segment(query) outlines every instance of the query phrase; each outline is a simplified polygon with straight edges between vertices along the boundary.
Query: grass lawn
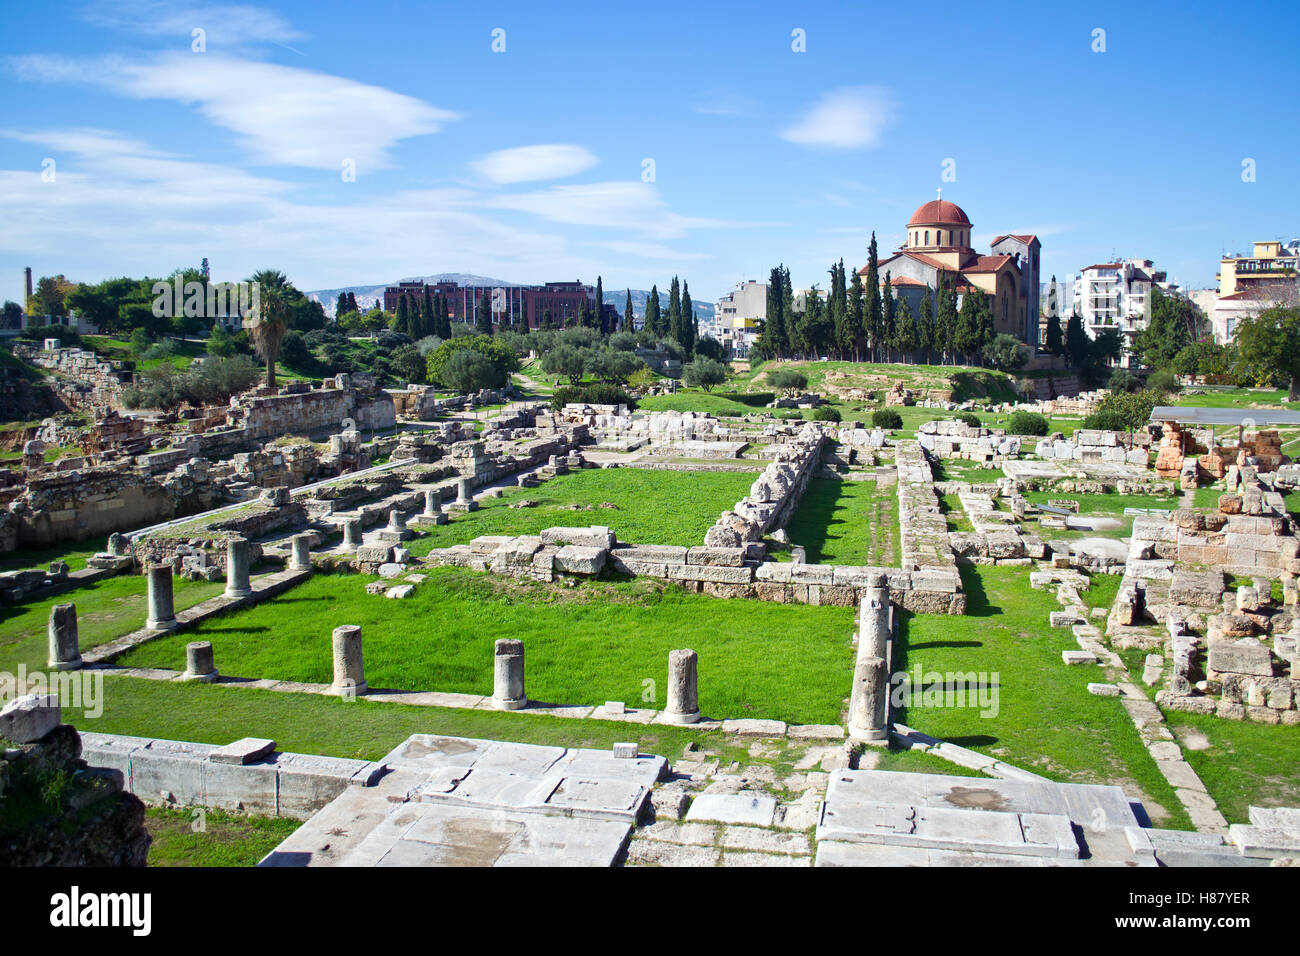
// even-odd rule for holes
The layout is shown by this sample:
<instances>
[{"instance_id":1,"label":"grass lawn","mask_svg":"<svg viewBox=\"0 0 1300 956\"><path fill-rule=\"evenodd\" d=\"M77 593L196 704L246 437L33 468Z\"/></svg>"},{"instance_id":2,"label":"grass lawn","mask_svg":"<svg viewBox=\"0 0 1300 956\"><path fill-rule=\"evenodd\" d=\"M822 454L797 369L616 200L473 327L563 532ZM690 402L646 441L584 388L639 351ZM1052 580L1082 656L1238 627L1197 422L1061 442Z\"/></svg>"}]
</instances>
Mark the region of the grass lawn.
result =
<instances>
[{"instance_id":1,"label":"grass lawn","mask_svg":"<svg viewBox=\"0 0 1300 956\"><path fill-rule=\"evenodd\" d=\"M1300 801L1300 726L1273 726L1251 722L1227 720L1207 715L1198 715L1166 710L1166 717L1184 750L1185 759L1191 764L1230 823L1248 823L1247 806L1296 806ZM1194 749L1189 743L1201 745L1203 749Z\"/></svg>"},{"instance_id":2,"label":"grass lawn","mask_svg":"<svg viewBox=\"0 0 1300 956\"><path fill-rule=\"evenodd\" d=\"M300 826L300 820L235 814L207 808L172 809L168 808L148 808L145 824L152 840L147 859L147 866L252 867Z\"/></svg>"},{"instance_id":3,"label":"grass lawn","mask_svg":"<svg viewBox=\"0 0 1300 956\"><path fill-rule=\"evenodd\" d=\"M1172 510L1185 506L1187 498L1180 496L1169 497L1145 495L1123 495L1116 493L1094 494L1069 494L1052 491L1042 492L1028 491L1023 496L1027 501L1036 505L1044 505L1053 500L1064 500L1077 501L1079 505L1078 515L1104 515L1123 516L1125 508Z\"/></svg>"},{"instance_id":4,"label":"grass lawn","mask_svg":"<svg viewBox=\"0 0 1300 956\"><path fill-rule=\"evenodd\" d=\"M931 463L934 481L958 481L973 484L987 484L994 483L1007 476L1001 467L986 468L977 465L973 462L954 459Z\"/></svg>"},{"instance_id":5,"label":"grass lawn","mask_svg":"<svg viewBox=\"0 0 1300 956\"><path fill-rule=\"evenodd\" d=\"M44 670L48 656L47 629L50 609L54 604L72 603L76 604L80 645L83 651L143 627L147 616L146 597L147 582L144 575L128 574L108 578L33 604L0 608L0 669L12 670L19 664L25 664L29 669ZM174 606L178 612L223 592L224 582L190 582L178 577L174 579Z\"/></svg>"},{"instance_id":6,"label":"grass lawn","mask_svg":"<svg viewBox=\"0 0 1300 956\"><path fill-rule=\"evenodd\" d=\"M231 676L325 683L332 681L331 630L344 622L363 626L367 682L375 688L491 694L493 641L506 636L525 641L529 698L554 703L596 705L612 699L662 709L669 650L689 646L698 652L701 709L709 716L778 718L793 723L836 723L850 688L854 609L722 600L649 581L595 582L576 588L508 580L456 568L438 568L408 600L392 601L364 593L371 576L317 575L274 601L213 619L191 631L142 644L119 660L125 665L183 669L185 644L196 639L212 641L218 670Z\"/></svg>"},{"instance_id":7,"label":"grass lawn","mask_svg":"<svg viewBox=\"0 0 1300 956\"><path fill-rule=\"evenodd\" d=\"M97 553L107 551L107 537L100 537L79 542L61 544L51 548L36 550L19 550L0 555L0 571L18 570L32 568L47 568L50 563L56 560L64 560L72 571L84 569L87 559Z\"/></svg>"},{"instance_id":8,"label":"grass lawn","mask_svg":"<svg viewBox=\"0 0 1300 956\"><path fill-rule=\"evenodd\" d=\"M628 468L585 469L552 479L535 488L506 490L500 499L482 499L479 510L468 513L451 512L449 524L427 527L427 534L412 541L410 549L416 555L427 554L430 550L465 543L480 535L533 535L548 527L608 526L617 533L619 540L633 543L690 546L702 545L706 533L722 512L730 509L747 494L755 478L754 472L689 472ZM514 509L508 506L523 499L539 502L535 507Z\"/></svg>"},{"instance_id":9,"label":"grass lawn","mask_svg":"<svg viewBox=\"0 0 1300 956\"><path fill-rule=\"evenodd\" d=\"M1077 647L1068 630L1048 628L1048 612L1059 609L1052 592L1029 590L1025 569L994 567L963 567L960 571L969 602L965 617L902 615L895 671L954 673L985 673L986 686L996 686L996 716L981 717L982 707L913 706L898 715L900 721L923 731L1063 782L1115 784L1143 803L1157 826L1187 828L1191 825L1170 786L1159 773L1119 700L1088 695L1085 684L1100 679L1099 665L1064 666L1060 651Z\"/></svg>"},{"instance_id":10,"label":"grass lawn","mask_svg":"<svg viewBox=\"0 0 1300 956\"><path fill-rule=\"evenodd\" d=\"M809 563L826 563L856 565L893 566L898 561L898 510L897 497L893 486L878 492L875 481L842 481L814 477L787 529L792 543L805 546Z\"/></svg>"},{"instance_id":11,"label":"grass lawn","mask_svg":"<svg viewBox=\"0 0 1300 956\"><path fill-rule=\"evenodd\" d=\"M675 394L648 396L638 401L638 412L672 411L705 413L717 416L743 416L749 414L773 413L779 417L801 418L798 409L777 410L767 409L762 406L751 406L724 396L707 393L700 390L682 389Z\"/></svg>"}]
</instances>

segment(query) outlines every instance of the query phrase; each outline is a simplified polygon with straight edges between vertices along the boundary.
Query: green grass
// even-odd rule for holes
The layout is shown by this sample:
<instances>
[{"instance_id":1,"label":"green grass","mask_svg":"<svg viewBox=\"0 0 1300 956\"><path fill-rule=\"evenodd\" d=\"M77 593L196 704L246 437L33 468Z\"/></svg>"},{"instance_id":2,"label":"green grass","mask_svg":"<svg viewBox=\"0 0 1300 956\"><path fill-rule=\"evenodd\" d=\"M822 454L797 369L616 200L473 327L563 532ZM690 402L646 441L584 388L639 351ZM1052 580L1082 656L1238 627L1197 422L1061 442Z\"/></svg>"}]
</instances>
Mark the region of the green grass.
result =
<instances>
[{"instance_id":1,"label":"green grass","mask_svg":"<svg viewBox=\"0 0 1300 956\"><path fill-rule=\"evenodd\" d=\"M749 414L765 414L770 412L780 417L801 417L797 409L775 410L747 405L736 400L691 389L681 389L676 394L648 396L638 401L638 412L673 411L703 413L721 417L737 417Z\"/></svg>"},{"instance_id":2,"label":"green grass","mask_svg":"<svg viewBox=\"0 0 1300 956\"><path fill-rule=\"evenodd\" d=\"M1052 592L1029 590L1024 569L995 567L961 568L968 599L967 615L959 617L902 615L894 670L950 673L985 672L997 688L997 716L981 717L979 707L910 707L897 719L915 728L1063 782L1116 784L1145 805L1156 825L1187 829L1189 822L1171 787L1162 777L1118 699L1091 696L1085 684L1102 679L1099 665L1068 667L1061 662L1061 650L1077 648L1069 630L1048 628L1048 614L1059 607Z\"/></svg>"},{"instance_id":3,"label":"green grass","mask_svg":"<svg viewBox=\"0 0 1300 956\"><path fill-rule=\"evenodd\" d=\"M792 543L805 546L809 563L827 563L857 565L892 566L898 561L898 511L897 496L892 486L878 492L875 481L842 481L831 479L813 478L787 529Z\"/></svg>"},{"instance_id":4,"label":"green grass","mask_svg":"<svg viewBox=\"0 0 1300 956\"><path fill-rule=\"evenodd\" d=\"M978 466L972 462L959 460L936 461L932 465L932 470L935 481L958 481L973 484L985 484L994 483L1005 477L1005 471L1000 467L987 468Z\"/></svg>"},{"instance_id":5,"label":"green grass","mask_svg":"<svg viewBox=\"0 0 1300 956\"><path fill-rule=\"evenodd\" d=\"M107 537L100 537L84 541L59 545L51 548L36 550L20 550L0 555L0 571L34 568L47 568L50 563L56 560L64 560L72 571L84 569L87 559L107 549Z\"/></svg>"},{"instance_id":6,"label":"green grass","mask_svg":"<svg viewBox=\"0 0 1300 956\"><path fill-rule=\"evenodd\" d=\"M1123 495L1116 493L1092 494L1068 494L1054 491L1040 492L1030 491L1023 495L1028 502L1038 505L1048 504L1051 500L1066 500L1077 501L1079 505L1078 515L1106 515L1122 517L1126 508L1174 510L1184 506L1185 498L1178 496L1169 497L1145 495Z\"/></svg>"},{"instance_id":7,"label":"green grass","mask_svg":"<svg viewBox=\"0 0 1300 956\"><path fill-rule=\"evenodd\" d=\"M281 751L378 761L411 734L437 734L559 746L607 749L619 741L638 741L643 752L676 757L691 741L717 749L728 741L720 732L661 725L650 726L494 711L417 706L370 702L363 698L349 703L336 697L223 687L219 685L171 683L119 676L106 680L102 715L88 719L81 708L64 704L64 719L81 730L224 745L250 735L273 739Z\"/></svg>"},{"instance_id":8,"label":"green grass","mask_svg":"<svg viewBox=\"0 0 1300 956\"><path fill-rule=\"evenodd\" d=\"M627 468L610 469L587 469L554 478L533 489L507 489L500 498L483 499L478 510L468 513L452 512L447 525L427 527L428 534L411 542L410 551L419 556L433 549L466 543L479 535L533 535L548 527L610 526L620 540L637 544L702 545L706 533L721 514L746 495L755 478L754 472L688 472ZM525 499L538 502L535 507L512 509L508 505ZM582 506L583 510L571 510L572 505Z\"/></svg>"},{"instance_id":9,"label":"green grass","mask_svg":"<svg viewBox=\"0 0 1300 956\"><path fill-rule=\"evenodd\" d=\"M1221 719L1213 716L1166 711L1166 717L1183 747L1185 759L1190 763L1230 823L1248 823L1247 806L1296 806L1300 801L1300 782L1296 769L1300 762L1300 726L1283 726ZM1209 748L1198 750L1187 747L1188 734L1199 734L1208 739Z\"/></svg>"},{"instance_id":10,"label":"green grass","mask_svg":"<svg viewBox=\"0 0 1300 956\"><path fill-rule=\"evenodd\" d=\"M146 812L146 827L152 839L146 864L151 867L185 866L190 867L253 867L300 826L300 822L292 819L233 814L214 809L187 809L149 808Z\"/></svg>"},{"instance_id":11,"label":"green grass","mask_svg":"<svg viewBox=\"0 0 1300 956\"><path fill-rule=\"evenodd\" d=\"M325 683L331 682L331 629L343 623L362 625L367 681L375 688L491 694L493 642L499 638L522 638L526 647L528 697L554 703L596 705L613 699L662 709L669 650L690 646L698 652L701 708L710 716L775 718L795 723L837 723L851 680L854 609L718 599L647 581L587 584L579 588L509 581L457 568L439 568L408 599L397 601L364 593L370 577L317 575L276 600L211 620L193 630L144 644L120 658L123 665L183 669L186 642L210 639L219 671L231 676Z\"/></svg>"},{"instance_id":12,"label":"green grass","mask_svg":"<svg viewBox=\"0 0 1300 956\"><path fill-rule=\"evenodd\" d=\"M12 671L18 664L25 664L29 669L44 670L48 658L47 629L50 610L54 604L72 603L76 604L80 646L83 651L143 627L147 616L146 597L147 580L143 575L127 574L105 579L34 604L0 608L0 667ZM178 612L223 592L224 582L191 582L177 577L174 581L174 605Z\"/></svg>"}]
</instances>

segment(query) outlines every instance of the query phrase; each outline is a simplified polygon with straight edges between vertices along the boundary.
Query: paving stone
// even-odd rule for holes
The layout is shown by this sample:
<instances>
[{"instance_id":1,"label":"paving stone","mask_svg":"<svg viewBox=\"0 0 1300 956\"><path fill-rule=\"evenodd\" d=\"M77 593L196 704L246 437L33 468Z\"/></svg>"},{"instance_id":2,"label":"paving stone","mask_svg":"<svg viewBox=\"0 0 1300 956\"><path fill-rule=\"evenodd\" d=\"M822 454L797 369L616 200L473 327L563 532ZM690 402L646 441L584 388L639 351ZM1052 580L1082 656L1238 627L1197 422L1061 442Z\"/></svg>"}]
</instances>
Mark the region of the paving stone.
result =
<instances>
[{"instance_id":1,"label":"paving stone","mask_svg":"<svg viewBox=\"0 0 1300 956\"><path fill-rule=\"evenodd\" d=\"M787 725L784 721L747 718L745 719L727 719L722 722L722 728L724 732L744 736L757 736L778 737L785 736Z\"/></svg>"},{"instance_id":2,"label":"paving stone","mask_svg":"<svg viewBox=\"0 0 1300 956\"><path fill-rule=\"evenodd\" d=\"M1087 692L1095 696L1112 697L1118 697L1122 694L1119 687L1113 684L1101 683L1094 683L1090 682L1087 685Z\"/></svg>"},{"instance_id":3,"label":"paving stone","mask_svg":"<svg viewBox=\"0 0 1300 956\"><path fill-rule=\"evenodd\" d=\"M720 865L726 867L809 867L813 864L811 856L803 856L756 852L736 851L722 851Z\"/></svg>"},{"instance_id":4,"label":"paving stone","mask_svg":"<svg viewBox=\"0 0 1300 956\"><path fill-rule=\"evenodd\" d=\"M683 823L669 820L656 822L636 830L634 834L636 839L640 839L703 846L710 846L716 843L720 828L714 825L698 823Z\"/></svg>"},{"instance_id":5,"label":"paving stone","mask_svg":"<svg viewBox=\"0 0 1300 956\"><path fill-rule=\"evenodd\" d=\"M1202 791L1180 788L1175 790L1176 795L1185 807L1207 810L1217 809L1216 803L1209 794Z\"/></svg>"},{"instance_id":6,"label":"paving stone","mask_svg":"<svg viewBox=\"0 0 1300 956\"><path fill-rule=\"evenodd\" d=\"M1090 652L1081 650L1066 650L1061 653L1063 662L1068 666L1090 664L1094 664L1098 661L1096 655Z\"/></svg>"},{"instance_id":7,"label":"paving stone","mask_svg":"<svg viewBox=\"0 0 1300 956\"><path fill-rule=\"evenodd\" d=\"M1184 761L1166 761L1156 760L1157 767L1173 787L1204 792L1206 788L1190 765Z\"/></svg>"},{"instance_id":8,"label":"paving stone","mask_svg":"<svg viewBox=\"0 0 1300 956\"><path fill-rule=\"evenodd\" d=\"M811 847L806 834L794 832L780 832L750 827L730 826L723 829L719 844L726 849L758 851L769 853L798 854L806 855L811 853Z\"/></svg>"},{"instance_id":9,"label":"paving stone","mask_svg":"<svg viewBox=\"0 0 1300 956\"><path fill-rule=\"evenodd\" d=\"M761 826L768 826L772 824L777 802L773 798L752 793L737 793L733 794L705 793L695 798L686 816L687 821L710 821Z\"/></svg>"},{"instance_id":10,"label":"paving stone","mask_svg":"<svg viewBox=\"0 0 1300 956\"><path fill-rule=\"evenodd\" d=\"M714 847L686 846L650 840L634 840L629 846L627 854L627 863L634 865L649 865L671 867L688 867L693 868L718 866L722 852Z\"/></svg>"}]
</instances>

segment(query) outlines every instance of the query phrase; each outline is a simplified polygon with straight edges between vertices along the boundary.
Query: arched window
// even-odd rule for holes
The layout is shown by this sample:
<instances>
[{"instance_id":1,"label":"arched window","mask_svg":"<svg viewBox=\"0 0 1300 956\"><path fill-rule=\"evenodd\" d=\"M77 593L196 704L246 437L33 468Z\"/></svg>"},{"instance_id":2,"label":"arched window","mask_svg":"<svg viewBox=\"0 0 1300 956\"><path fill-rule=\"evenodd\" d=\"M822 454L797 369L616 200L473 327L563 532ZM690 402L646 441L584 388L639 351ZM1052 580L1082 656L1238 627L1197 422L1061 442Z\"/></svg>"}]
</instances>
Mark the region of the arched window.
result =
<instances>
[{"instance_id":1,"label":"arched window","mask_svg":"<svg viewBox=\"0 0 1300 956\"><path fill-rule=\"evenodd\" d=\"M929 232L927 229L925 232L925 245L929 246Z\"/></svg>"}]
</instances>

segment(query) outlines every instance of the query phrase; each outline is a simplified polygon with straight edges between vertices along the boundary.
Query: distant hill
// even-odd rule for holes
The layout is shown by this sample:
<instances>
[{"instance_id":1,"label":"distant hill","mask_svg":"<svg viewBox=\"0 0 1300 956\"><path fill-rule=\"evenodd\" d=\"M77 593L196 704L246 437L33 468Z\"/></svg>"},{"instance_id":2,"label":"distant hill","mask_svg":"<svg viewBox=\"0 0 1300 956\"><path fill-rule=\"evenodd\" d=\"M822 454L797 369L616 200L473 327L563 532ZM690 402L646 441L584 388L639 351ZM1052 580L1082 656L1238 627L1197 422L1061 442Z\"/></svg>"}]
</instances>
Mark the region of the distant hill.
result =
<instances>
[{"instance_id":1,"label":"distant hill","mask_svg":"<svg viewBox=\"0 0 1300 956\"><path fill-rule=\"evenodd\" d=\"M375 285L358 285L309 291L305 293L310 299L320 302L329 316L334 316L336 300L341 293L348 292L356 295L358 306L363 310L381 304L385 288L398 282L417 281L432 283L443 281L452 281L462 285L504 287L516 287L530 284L513 282L473 274L453 273L445 273L435 275L406 277ZM604 290L605 301L614 305L621 314L625 306L627 290L605 285ZM714 315L714 302L694 299L692 303L701 322L711 321ZM631 290L634 311L637 317L644 316L649 290ZM666 309L668 296L667 289L660 289L661 308Z\"/></svg>"}]
</instances>

